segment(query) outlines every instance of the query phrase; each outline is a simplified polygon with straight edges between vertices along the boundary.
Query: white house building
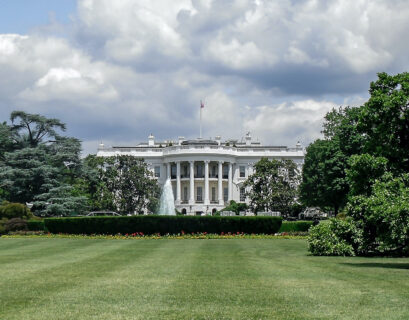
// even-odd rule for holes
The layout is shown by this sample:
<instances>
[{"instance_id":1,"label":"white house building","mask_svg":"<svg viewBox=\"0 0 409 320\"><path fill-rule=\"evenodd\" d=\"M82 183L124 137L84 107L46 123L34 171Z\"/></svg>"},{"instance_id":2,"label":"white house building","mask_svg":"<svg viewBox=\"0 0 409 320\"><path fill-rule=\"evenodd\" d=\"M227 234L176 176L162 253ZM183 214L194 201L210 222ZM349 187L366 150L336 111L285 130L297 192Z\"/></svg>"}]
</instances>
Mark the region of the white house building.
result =
<instances>
[{"instance_id":1,"label":"white house building","mask_svg":"<svg viewBox=\"0 0 409 320\"><path fill-rule=\"evenodd\" d=\"M209 214L225 207L231 199L237 202L247 202L243 185L247 177L252 174L254 164L262 158L282 160L286 159L293 160L301 169L304 159L305 150L299 143L293 148L282 146L263 146L259 141L253 141L249 132L242 141L234 140L222 141L219 135L213 140L198 139L194 140L186 140L180 136L177 142L171 141L157 142L151 134L147 142L131 147L122 147L118 146L106 147L102 144L98 148L97 156L131 155L142 159L146 162L162 187L167 179L171 179L176 209L184 214L192 215Z\"/></svg>"}]
</instances>

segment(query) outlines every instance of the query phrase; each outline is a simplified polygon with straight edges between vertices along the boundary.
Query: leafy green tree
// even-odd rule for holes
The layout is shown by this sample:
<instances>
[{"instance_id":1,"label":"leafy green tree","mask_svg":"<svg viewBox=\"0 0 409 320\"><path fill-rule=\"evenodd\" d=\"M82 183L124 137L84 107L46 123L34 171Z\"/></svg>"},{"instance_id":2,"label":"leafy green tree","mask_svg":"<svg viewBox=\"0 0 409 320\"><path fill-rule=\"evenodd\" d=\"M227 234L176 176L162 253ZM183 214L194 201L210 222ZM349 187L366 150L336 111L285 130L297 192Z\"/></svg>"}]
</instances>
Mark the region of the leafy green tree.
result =
<instances>
[{"instance_id":1,"label":"leafy green tree","mask_svg":"<svg viewBox=\"0 0 409 320\"><path fill-rule=\"evenodd\" d=\"M45 193L40 194L35 196L35 200L34 204L37 209L37 213L43 216L66 216L83 213L87 208L87 198L83 195L81 196L75 195L73 186L67 184L63 184L56 187L52 188Z\"/></svg>"},{"instance_id":2,"label":"leafy green tree","mask_svg":"<svg viewBox=\"0 0 409 320\"><path fill-rule=\"evenodd\" d=\"M397 75L389 75L385 73L379 73L377 81L371 82L369 91L370 97L360 110L358 126L359 131L366 136L365 152L377 156L385 157L394 171L398 173L409 172L409 73L405 72Z\"/></svg>"},{"instance_id":3,"label":"leafy green tree","mask_svg":"<svg viewBox=\"0 0 409 320\"><path fill-rule=\"evenodd\" d=\"M335 108L326 114L324 118L323 128L323 132L325 140L335 141L339 141L339 149L347 156L355 154L359 154L362 152L366 138L358 129L358 124L360 113L360 108L347 106L343 107Z\"/></svg>"},{"instance_id":4,"label":"leafy green tree","mask_svg":"<svg viewBox=\"0 0 409 320\"><path fill-rule=\"evenodd\" d=\"M4 153L7 152L11 151L13 148L14 141L13 140L13 134L10 126L8 126L6 122L2 122L4 123L0 123L0 161L4 159Z\"/></svg>"},{"instance_id":5,"label":"leafy green tree","mask_svg":"<svg viewBox=\"0 0 409 320\"><path fill-rule=\"evenodd\" d=\"M23 111L12 111L10 118L12 122L11 130L14 132L15 142L24 147L28 146L32 147L36 147L38 144L52 142L59 136L57 130L65 131L67 126L58 119L48 118L38 114L29 114Z\"/></svg>"},{"instance_id":6,"label":"leafy green tree","mask_svg":"<svg viewBox=\"0 0 409 320\"><path fill-rule=\"evenodd\" d=\"M361 155L354 155L350 157L348 161L349 167L346 171L347 173L347 181L350 189L349 194L353 196L356 195L363 195L370 196L372 191L372 185L387 172L387 166L388 162L386 158L381 157L377 157L367 154L363 154Z\"/></svg>"},{"instance_id":7,"label":"leafy green tree","mask_svg":"<svg viewBox=\"0 0 409 320\"><path fill-rule=\"evenodd\" d=\"M281 161L277 160L268 160L267 158L263 158L254 165L255 173L248 177L243 186L249 189L246 195L250 198L250 208L256 212L263 211L278 211L287 216L291 211L291 207L296 201L297 193L297 189L299 182L300 174L296 164L290 160L285 160Z\"/></svg>"},{"instance_id":8,"label":"leafy green tree","mask_svg":"<svg viewBox=\"0 0 409 320\"><path fill-rule=\"evenodd\" d=\"M345 170L346 170L347 158L340 149L338 141L326 140L317 140L307 148L303 169L302 180L300 187L300 199L303 204L307 206L317 206L323 209L331 208L336 215L341 207L345 205L348 192L348 187Z\"/></svg>"},{"instance_id":9,"label":"leafy green tree","mask_svg":"<svg viewBox=\"0 0 409 320\"><path fill-rule=\"evenodd\" d=\"M112 209L116 211L125 213L136 212L140 213L145 209L151 211L155 211L160 193L159 187L151 172L144 161L131 156L122 156L104 157L88 156L86 162L87 172L85 176L87 193L91 195L91 201L94 208L103 209Z\"/></svg>"},{"instance_id":10,"label":"leafy green tree","mask_svg":"<svg viewBox=\"0 0 409 320\"><path fill-rule=\"evenodd\" d=\"M350 200L347 209L348 215L352 217L356 225L363 232L363 245L362 254L385 254L408 255L409 251L409 174L403 174L398 177L394 177L388 173L374 183L370 196L365 195L353 196Z\"/></svg>"},{"instance_id":11,"label":"leafy green tree","mask_svg":"<svg viewBox=\"0 0 409 320\"><path fill-rule=\"evenodd\" d=\"M58 129L64 131L66 126L57 119L49 119L43 116L18 111L11 113L12 124L7 132L5 124L0 131L0 141L12 141L12 147L2 154L0 161L0 194L8 200L22 203L35 201L33 211L43 214L51 212L51 206L55 214L62 215L68 214L66 208L72 207L72 203L81 203L84 198L74 192L67 192L81 171L81 162L80 158L81 144L78 139L60 136L57 132ZM51 200L59 198L60 204L64 195L67 205L59 206ZM49 211L45 206L50 206ZM61 208L60 212L56 208Z\"/></svg>"},{"instance_id":12,"label":"leafy green tree","mask_svg":"<svg viewBox=\"0 0 409 320\"><path fill-rule=\"evenodd\" d=\"M9 201L22 203L31 202L35 196L45 192L49 189L58 186L59 168L55 167L50 164L46 146L39 146L33 148L29 147L17 150L5 154L5 158L0 170L0 179L3 189L7 191Z\"/></svg>"}]
</instances>

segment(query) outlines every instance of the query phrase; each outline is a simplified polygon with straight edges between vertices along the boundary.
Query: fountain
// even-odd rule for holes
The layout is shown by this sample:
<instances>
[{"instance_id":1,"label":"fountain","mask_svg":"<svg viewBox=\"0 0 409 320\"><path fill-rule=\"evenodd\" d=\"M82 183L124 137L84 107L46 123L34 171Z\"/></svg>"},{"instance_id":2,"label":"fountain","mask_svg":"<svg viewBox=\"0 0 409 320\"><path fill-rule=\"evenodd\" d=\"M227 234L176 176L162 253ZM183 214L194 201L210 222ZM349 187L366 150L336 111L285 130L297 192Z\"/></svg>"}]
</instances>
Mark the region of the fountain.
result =
<instances>
[{"instance_id":1,"label":"fountain","mask_svg":"<svg viewBox=\"0 0 409 320\"><path fill-rule=\"evenodd\" d=\"M175 207L174 202L174 197L173 193L172 186L170 179L167 179L163 188L160 200L160 206L158 214L161 215L176 215Z\"/></svg>"}]
</instances>

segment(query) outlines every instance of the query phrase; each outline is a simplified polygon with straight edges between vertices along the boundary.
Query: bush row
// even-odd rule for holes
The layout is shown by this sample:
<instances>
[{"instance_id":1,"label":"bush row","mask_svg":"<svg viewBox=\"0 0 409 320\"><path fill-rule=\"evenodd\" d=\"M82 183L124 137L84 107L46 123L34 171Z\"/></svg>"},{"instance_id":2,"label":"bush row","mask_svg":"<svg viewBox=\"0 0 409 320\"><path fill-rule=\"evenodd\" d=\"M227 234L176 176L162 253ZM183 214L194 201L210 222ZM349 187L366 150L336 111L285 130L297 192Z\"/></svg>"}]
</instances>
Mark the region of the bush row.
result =
<instances>
[{"instance_id":1,"label":"bush row","mask_svg":"<svg viewBox=\"0 0 409 320\"><path fill-rule=\"evenodd\" d=\"M308 232L309 228L315 223L312 221L283 221L281 226L279 230L279 232Z\"/></svg>"},{"instance_id":2,"label":"bush row","mask_svg":"<svg viewBox=\"0 0 409 320\"><path fill-rule=\"evenodd\" d=\"M137 232L141 232L146 235L157 234L165 234L192 233L204 232L218 234L230 232L233 233L242 232L248 234L274 234L280 229L282 221L280 217L239 217L197 216L133 216L129 217L88 217L66 218L49 218L44 220L45 226L49 232L54 233L81 234L131 234Z\"/></svg>"},{"instance_id":3,"label":"bush row","mask_svg":"<svg viewBox=\"0 0 409 320\"><path fill-rule=\"evenodd\" d=\"M45 226L44 220L42 219L34 220L28 220L27 223L27 229L31 231L46 231Z\"/></svg>"}]
</instances>

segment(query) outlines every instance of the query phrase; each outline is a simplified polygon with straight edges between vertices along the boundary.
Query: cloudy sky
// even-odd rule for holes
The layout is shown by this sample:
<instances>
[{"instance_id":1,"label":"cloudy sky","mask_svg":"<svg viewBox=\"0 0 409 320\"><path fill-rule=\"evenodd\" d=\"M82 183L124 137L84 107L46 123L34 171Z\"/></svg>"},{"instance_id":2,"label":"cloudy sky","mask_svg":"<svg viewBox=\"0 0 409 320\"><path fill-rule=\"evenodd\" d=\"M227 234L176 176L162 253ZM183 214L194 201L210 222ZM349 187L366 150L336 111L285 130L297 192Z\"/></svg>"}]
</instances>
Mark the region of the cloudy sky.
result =
<instances>
[{"instance_id":1,"label":"cloudy sky","mask_svg":"<svg viewBox=\"0 0 409 320\"><path fill-rule=\"evenodd\" d=\"M322 118L329 109L341 105L361 105L368 97L369 82L375 80L377 72L399 73L408 70L409 54L409 0L371 0L306 1L286 0L115 0L0 0L0 121L8 120L11 110L21 110L58 118L67 123L69 135L82 139L85 153L95 152L100 140L109 145L131 145L145 140L151 132L159 139L194 138L199 135L199 108L201 98L205 104L203 115L203 137L241 138L247 130L265 144L293 146L299 140L305 145L320 136Z\"/></svg>"}]
</instances>

